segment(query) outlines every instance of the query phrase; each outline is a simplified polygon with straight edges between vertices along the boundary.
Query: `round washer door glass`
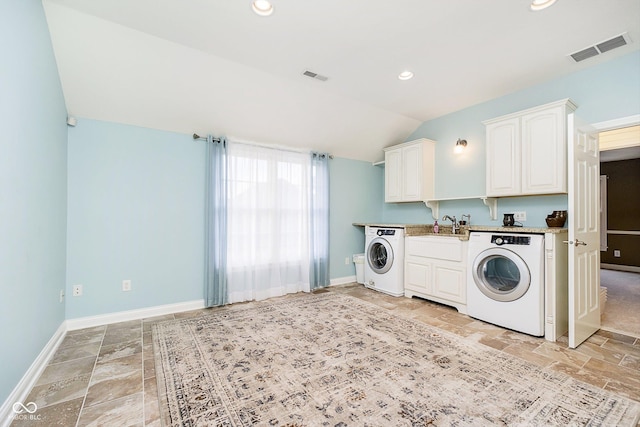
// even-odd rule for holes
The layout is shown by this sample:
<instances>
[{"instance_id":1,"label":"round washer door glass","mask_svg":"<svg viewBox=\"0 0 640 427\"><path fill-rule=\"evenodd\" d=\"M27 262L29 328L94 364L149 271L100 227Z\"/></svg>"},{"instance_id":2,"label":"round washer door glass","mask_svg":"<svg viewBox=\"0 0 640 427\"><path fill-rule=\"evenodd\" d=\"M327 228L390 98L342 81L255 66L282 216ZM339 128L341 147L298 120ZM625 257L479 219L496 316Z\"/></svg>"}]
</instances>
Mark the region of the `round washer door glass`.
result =
<instances>
[{"instance_id":1,"label":"round washer door glass","mask_svg":"<svg viewBox=\"0 0 640 427\"><path fill-rule=\"evenodd\" d=\"M393 263L393 251L388 241L382 238L377 238L372 240L367 249L367 258L370 268L375 272L379 274L383 274L390 270Z\"/></svg>"},{"instance_id":2,"label":"round washer door glass","mask_svg":"<svg viewBox=\"0 0 640 427\"><path fill-rule=\"evenodd\" d=\"M505 249L492 248L484 251L476 257L473 267L473 275L475 283L478 288L483 294L492 299L497 301L506 302L514 301L523 296L529 288L531 280L530 272L525 262L515 253Z\"/></svg>"}]
</instances>

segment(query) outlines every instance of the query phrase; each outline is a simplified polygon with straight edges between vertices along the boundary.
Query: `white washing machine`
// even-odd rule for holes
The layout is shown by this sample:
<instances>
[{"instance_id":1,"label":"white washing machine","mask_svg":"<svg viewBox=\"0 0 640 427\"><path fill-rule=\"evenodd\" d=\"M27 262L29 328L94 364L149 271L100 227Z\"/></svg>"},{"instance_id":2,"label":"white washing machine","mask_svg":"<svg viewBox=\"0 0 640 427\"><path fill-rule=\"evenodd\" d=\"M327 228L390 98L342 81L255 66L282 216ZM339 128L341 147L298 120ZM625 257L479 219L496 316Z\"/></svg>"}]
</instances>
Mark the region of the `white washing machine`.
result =
<instances>
[{"instance_id":1,"label":"white washing machine","mask_svg":"<svg viewBox=\"0 0 640 427\"><path fill-rule=\"evenodd\" d=\"M544 336L544 236L538 234L471 232L468 246L469 264L467 286L467 314L472 317L510 329L535 336Z\"/></svg>"},{"instance_id":2,"label":"white washing machine","mask_svg":"<svg viewBox=\"0 0 640 427\"><path fill-rule=\"evenodd\" d=\"M364 279L366 287L394 296L404 296L404 228L382 227L366 226L365 231L365 255L366 261L364 267Z\"/></svg>"}]
</instances>

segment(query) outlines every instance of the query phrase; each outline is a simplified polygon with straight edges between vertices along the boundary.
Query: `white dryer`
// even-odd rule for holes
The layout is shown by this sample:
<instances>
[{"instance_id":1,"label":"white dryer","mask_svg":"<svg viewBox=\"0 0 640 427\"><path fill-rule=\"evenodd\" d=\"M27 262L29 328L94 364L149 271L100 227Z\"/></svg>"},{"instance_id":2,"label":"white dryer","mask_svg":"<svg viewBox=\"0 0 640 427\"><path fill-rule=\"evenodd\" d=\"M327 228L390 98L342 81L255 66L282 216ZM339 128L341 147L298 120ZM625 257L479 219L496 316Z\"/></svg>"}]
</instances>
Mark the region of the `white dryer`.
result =
<instances>
[{"instance_id":1,"label":"white dryer","mask_svg":"<svg viewBox=\"0 0 640 427\"><path fill-rule=\"evenodd\" d=\"M544 235L535 234L477 232L470 233L468 250L470 266L467 283L467 312L469 316L507 328L535 336L544 336Z\"/></svg>"},{"instance_id":2,"label":"white dryer","mask_svg":"<svg viewBox=\"0 0 640 427\"><path fill-rule=\"evenodd\" d=\"M365 256L366 260L364 268L364 279L366 287L394 296L404 296L404 228L366 226L365 230L365 245L366 251Z\"/></svg>"}]
</instances>

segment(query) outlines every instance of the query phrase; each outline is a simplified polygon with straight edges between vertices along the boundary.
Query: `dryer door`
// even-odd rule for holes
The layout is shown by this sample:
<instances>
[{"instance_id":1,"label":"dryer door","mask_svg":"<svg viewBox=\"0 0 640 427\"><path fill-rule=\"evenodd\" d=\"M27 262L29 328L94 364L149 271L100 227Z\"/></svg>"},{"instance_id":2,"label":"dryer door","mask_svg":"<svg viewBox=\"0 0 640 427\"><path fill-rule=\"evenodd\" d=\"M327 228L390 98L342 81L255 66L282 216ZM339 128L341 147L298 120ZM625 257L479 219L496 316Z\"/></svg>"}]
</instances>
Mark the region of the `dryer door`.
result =
<instances>
[{"instance_id":1,"label":"dryer door","mask_svg":"<svg viewBox=\"0 0 640 427\"><path fill-rule=\"evenodd\" d=\"M394 256L392 248L389 242L385 239L381 237L377 237L371 241L367 249L367 259L369 267L376 273L383 274L389 270L393 264Z\"/></svg>"},{"instance_id":2,"label":"dryer door","mask_svg":"<svg viewBox=\"0 0 640 427\"><path fill-rule=\"evenodd\" d=\"M482 293L495 301L506 302L514 301L523 296L529 288L531 281L531 277L529 269L523 259L515 253L509 250L501 248L492 248L484 251L479 254L474 261L472 272L475 284Z\"/></svg>"}]
</instances>

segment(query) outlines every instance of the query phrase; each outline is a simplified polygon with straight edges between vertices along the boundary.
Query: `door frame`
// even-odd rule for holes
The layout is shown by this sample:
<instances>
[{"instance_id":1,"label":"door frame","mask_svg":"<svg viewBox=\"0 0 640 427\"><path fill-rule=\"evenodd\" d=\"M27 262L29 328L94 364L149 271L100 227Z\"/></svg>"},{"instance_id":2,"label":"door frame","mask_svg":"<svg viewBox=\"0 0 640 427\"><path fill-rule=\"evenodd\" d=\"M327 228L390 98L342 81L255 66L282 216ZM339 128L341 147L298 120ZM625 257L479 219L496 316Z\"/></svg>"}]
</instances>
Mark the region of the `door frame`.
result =
<instances>
[{"instance_id":1,"label":"door frame","mask_svg":"<svg viewBox=\"0 0 640 427\"><path fill-rule=\"evenodd\" d=\"M640 125L640 114L634 115L606 121L590 124L598 133L606 131L618 129L627 127ZM601 251L606 250L606 240L604 246L601 239ZM606 239L606 230L601 230L601 235L604 235L605 239ZM604 192L605 193L601 192L601 196L606 196L606 186ZM602 207L606 206L606 201L601 202ZM606 221L606 210L601 210L604 213ZM601 225L603 224L603 220L601 217ZM605 182L606 185L606 179Z\"/></svg>"},{"instance_id":2,"label":"door frame","mask_svg":"<svg viewBox=\"0 0 640 427\"><path fill-rule=\"evenodd\" d=\"M626 127L640 125L640 114L636 114L606 121L591 123L590 126L598 133L606 131L618 129ZM599 273L600 267L598 270L598 275Z\"/></svg>"},{"instance_id":3,"label":"door frame","mask_svg":"<svg viewBox=\"0 0 640 427\"><path fill-rule=\"evenodd\" d=\"M590 124L596 131L601 132L622 128L631 126L640 125L640 114L628 116L616 119L595 123Z\"/></svg>"}]
</instances>

